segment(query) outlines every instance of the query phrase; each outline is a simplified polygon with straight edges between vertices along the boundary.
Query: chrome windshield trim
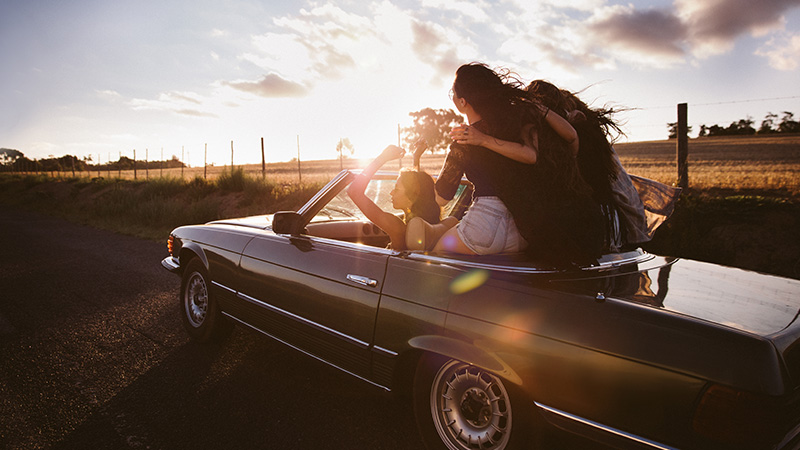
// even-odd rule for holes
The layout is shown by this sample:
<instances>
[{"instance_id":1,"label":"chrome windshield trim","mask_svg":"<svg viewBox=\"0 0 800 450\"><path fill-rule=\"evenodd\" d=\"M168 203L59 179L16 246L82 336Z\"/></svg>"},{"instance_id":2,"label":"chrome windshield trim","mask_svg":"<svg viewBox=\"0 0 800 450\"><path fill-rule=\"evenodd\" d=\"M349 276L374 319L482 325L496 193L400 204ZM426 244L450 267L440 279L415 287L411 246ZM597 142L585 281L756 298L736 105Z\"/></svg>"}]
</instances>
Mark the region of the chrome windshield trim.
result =
<instances>
[{"instance_id":1,"label":"chrome windshield trim","mask_svg":"<svg viewBox=\"0 0 800 450\"><path fill-rule=\"evenodd\" d=\"M303 215L312 208L312 206L328 193L332 188L338 184L341 179L347 176L350 172L344 170L340 172L330 181L321 189L304 205L297 211L298 214Z\"/></svg>"},{"instance_id":2,"label":"chrome windshield trim","mask_svg":"<svg viewBox=\"0 0 800 450\"><path fill-rule=\"evenodd\" d=\"M263 334L289 347L315 359L331 366L343 372L377 387L385 390L391 392L391 389L340 367L320 357L302 349L291 344L267 332L244 321L224 311L222 313L226 316L237 322Z\"/></svg>"},{"instance_id":3,"label":"chrome windshield trim","mask_svg":"<svg viewBox=\"0 0 800 450\"><path fill-rule=\"evenodd\" d=\"M272 311L327 333L343 339L364 348L368 348L369 344L363 341L305 318L254 298L242 293L238 293L238 296L242 299L257 305L268 309Z\"/></svg>"},{"instance_id":4,"label":"chrome windshield trim","mask_svg":"<svg viewBox=\"0 0 800 450\"><path fill-rule=\"evenodd\" d=\"M537 402L533 402L536 406L549 412L560 416L592 427L605 432L648 446L655 449L664 450L678 450L674 447L671 447L645 438L592 421L542 404Z\"/></svg>"}]
</instances>

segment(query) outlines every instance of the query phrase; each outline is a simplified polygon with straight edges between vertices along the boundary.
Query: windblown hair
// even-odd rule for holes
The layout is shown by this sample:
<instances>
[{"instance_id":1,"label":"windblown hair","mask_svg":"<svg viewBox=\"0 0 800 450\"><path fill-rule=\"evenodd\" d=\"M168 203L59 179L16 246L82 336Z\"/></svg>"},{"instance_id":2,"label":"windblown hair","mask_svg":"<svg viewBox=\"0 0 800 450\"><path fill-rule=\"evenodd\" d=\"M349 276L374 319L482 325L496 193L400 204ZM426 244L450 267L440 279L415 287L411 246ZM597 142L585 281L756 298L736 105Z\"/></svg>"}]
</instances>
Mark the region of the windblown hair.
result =
<instances>
[{"instance_id":1,"label":"windblown hair","mask_svg":"<svg viewBox=\"0 0 800 450\"><path fill-rule=\"evenodd\" d=\"M579 149L577 159L580 174L592 189L595 200L601 203L612 203L611 183L616 180L618 173L618 167L614 160L614 153L612 147L614 140L613 134L619 135L623 133L618 125L611 117L616 111L610 108L591 108L575 94L569 91L560 89L551 83L543 80L535 80L526 88L533 100L541 103L554 112L566 118L568 113L572 111L578 111L582 114L571 122L579 136Z\"/></svg>"},{"instance_id":2,"label":"windblown hair","mask_svg":"<svg viewBox=\"0 0 800 450\"><path fill-rule=\"evenodd\" d=\"M544 117L538 105L542 101L538 95L532 95L516 75L507 70L495 71L480 63L464 64L457 70L453 90L457 96L464 99L470 104L486 123L489 135L499 139L521 143L532 144L526 134L528 127L536 128L538 135L537 165L562 187L569 191L583 194L589 190L581 176L574 156L564 141L558 137L552 129L544 123ZM562 99L558 94L554 99Z\"/></svg>"},{"instance_id":3,"label":"windblown hair","mask_svg":"<svg viewBox=\"0 0 800 450\"><path fill-rule=\"evenodd\" d=\"M413 217L420 217L430 224L436 224L440 222L441 209L436 200L434 182L433 178L426 172L412 169L405 169L400 172L398 182L402 183L407 195L412 202L411 208L405 219L406 223Z\"/></svg>"},{"instance_id":4,"label":"windblown hair","mask_svg":"<svg viewBox=\"0 0 800 450\"><path fill-rule=\"evenodd\" d=\"M522 125L535 121L535 110L530 107L532 103L524 90L524 84L514 75L508 71L496 72L483 64L476 63L462 65L456 72L456 78L453 85L453 92L459 97L467 101L481 117L486 124L490 135L500 139L521 142L521 133Z\"/></svg>"}]
</instances>

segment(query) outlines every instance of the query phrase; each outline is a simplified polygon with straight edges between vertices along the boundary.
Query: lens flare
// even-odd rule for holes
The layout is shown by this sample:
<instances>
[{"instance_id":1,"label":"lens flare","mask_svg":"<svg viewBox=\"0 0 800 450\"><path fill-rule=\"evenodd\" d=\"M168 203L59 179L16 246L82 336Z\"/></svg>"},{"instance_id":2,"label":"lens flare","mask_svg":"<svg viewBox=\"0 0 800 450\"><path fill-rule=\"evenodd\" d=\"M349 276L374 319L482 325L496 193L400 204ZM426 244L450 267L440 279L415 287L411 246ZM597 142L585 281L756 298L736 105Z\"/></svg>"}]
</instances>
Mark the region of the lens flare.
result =
<instances>
[{"instance_id":1,"label":"lens flare","mask_svg":"<svg viewBox=\"0 0 800 450\"><path fill-rule=\"evenodd\" d=\"M484 284L489 278L489 272L482 269L476 269L458 276L450 283L450 291L454 294L462 294L468 292L477 288Z\"/></svg>"}]
</instances>

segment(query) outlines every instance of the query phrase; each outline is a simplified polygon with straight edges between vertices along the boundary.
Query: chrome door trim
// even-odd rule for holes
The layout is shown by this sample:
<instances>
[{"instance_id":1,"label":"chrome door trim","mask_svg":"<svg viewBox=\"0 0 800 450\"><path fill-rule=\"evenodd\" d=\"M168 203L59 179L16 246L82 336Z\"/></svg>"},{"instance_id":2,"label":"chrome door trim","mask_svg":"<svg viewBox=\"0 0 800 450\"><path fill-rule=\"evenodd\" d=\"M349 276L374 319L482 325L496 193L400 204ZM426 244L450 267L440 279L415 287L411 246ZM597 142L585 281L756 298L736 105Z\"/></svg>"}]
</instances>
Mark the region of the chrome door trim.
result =
<instances>
[{"instance_id":1,"label":"chrome door trim","mask_svg":"<svg viewBox=\"0 0 800 450\"><path fill-rule=\"evenodd\" d=\"M239 292L237 297L252 303L265 308L301 323L334 336L341 338L351 343L359 346L365 349L369 348L369 344L361 340L325 326L303 317L244 294Z\"/></svg>"},{"instance_id":2,"label":"chrome door trim","mask_svg":"<svg viewBox=\"0 0 800 450\"><path fill-rule=\"evenodd\" d=\"M533 402L536 406L551 413L562 417L597 429L650 447L654 449L663 450L678 450L678 449L636 435L604 425L594 421L571 414L552 407L547 406L537 402Z\"/></svg>"},{"instance_id":3,"label":"chrome door trim","mask_svg":"<svg viewBox=\"0 0 800 450\"><path fill-rule=\"evenodd\" d=\"M370 380L338 366L320 357L293 345L273 335L238 318L224 311L222 313L231 319L265 335L289 347L315 359L331 366L358 379L366 382L372 385L385 390L391 392L390 388L374 382Z\"/></svg>"}]
</instances>

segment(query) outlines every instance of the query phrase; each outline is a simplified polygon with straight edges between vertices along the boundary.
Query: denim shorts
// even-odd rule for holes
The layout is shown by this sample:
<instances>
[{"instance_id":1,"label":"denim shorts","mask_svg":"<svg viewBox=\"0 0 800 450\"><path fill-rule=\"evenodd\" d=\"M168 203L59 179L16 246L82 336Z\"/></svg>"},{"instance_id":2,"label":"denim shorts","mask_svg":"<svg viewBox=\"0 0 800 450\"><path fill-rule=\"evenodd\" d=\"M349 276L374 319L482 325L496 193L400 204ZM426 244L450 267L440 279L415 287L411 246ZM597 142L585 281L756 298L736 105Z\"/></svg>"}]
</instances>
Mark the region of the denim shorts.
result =
<instances>
[{"instance_id":1,"label":"denim shorts","mask_svg":"<svg viewBox=\"0 0 800 450\"><path fill-rule=\"evenodd\" d=\"M462 242L476 254L483 255L520 252L527 247L527 243L519 233L513 218L502 201L497 197L477 197L467 211L464 217L457 225L457 231Z\"/></svg>"}]
</instances>

